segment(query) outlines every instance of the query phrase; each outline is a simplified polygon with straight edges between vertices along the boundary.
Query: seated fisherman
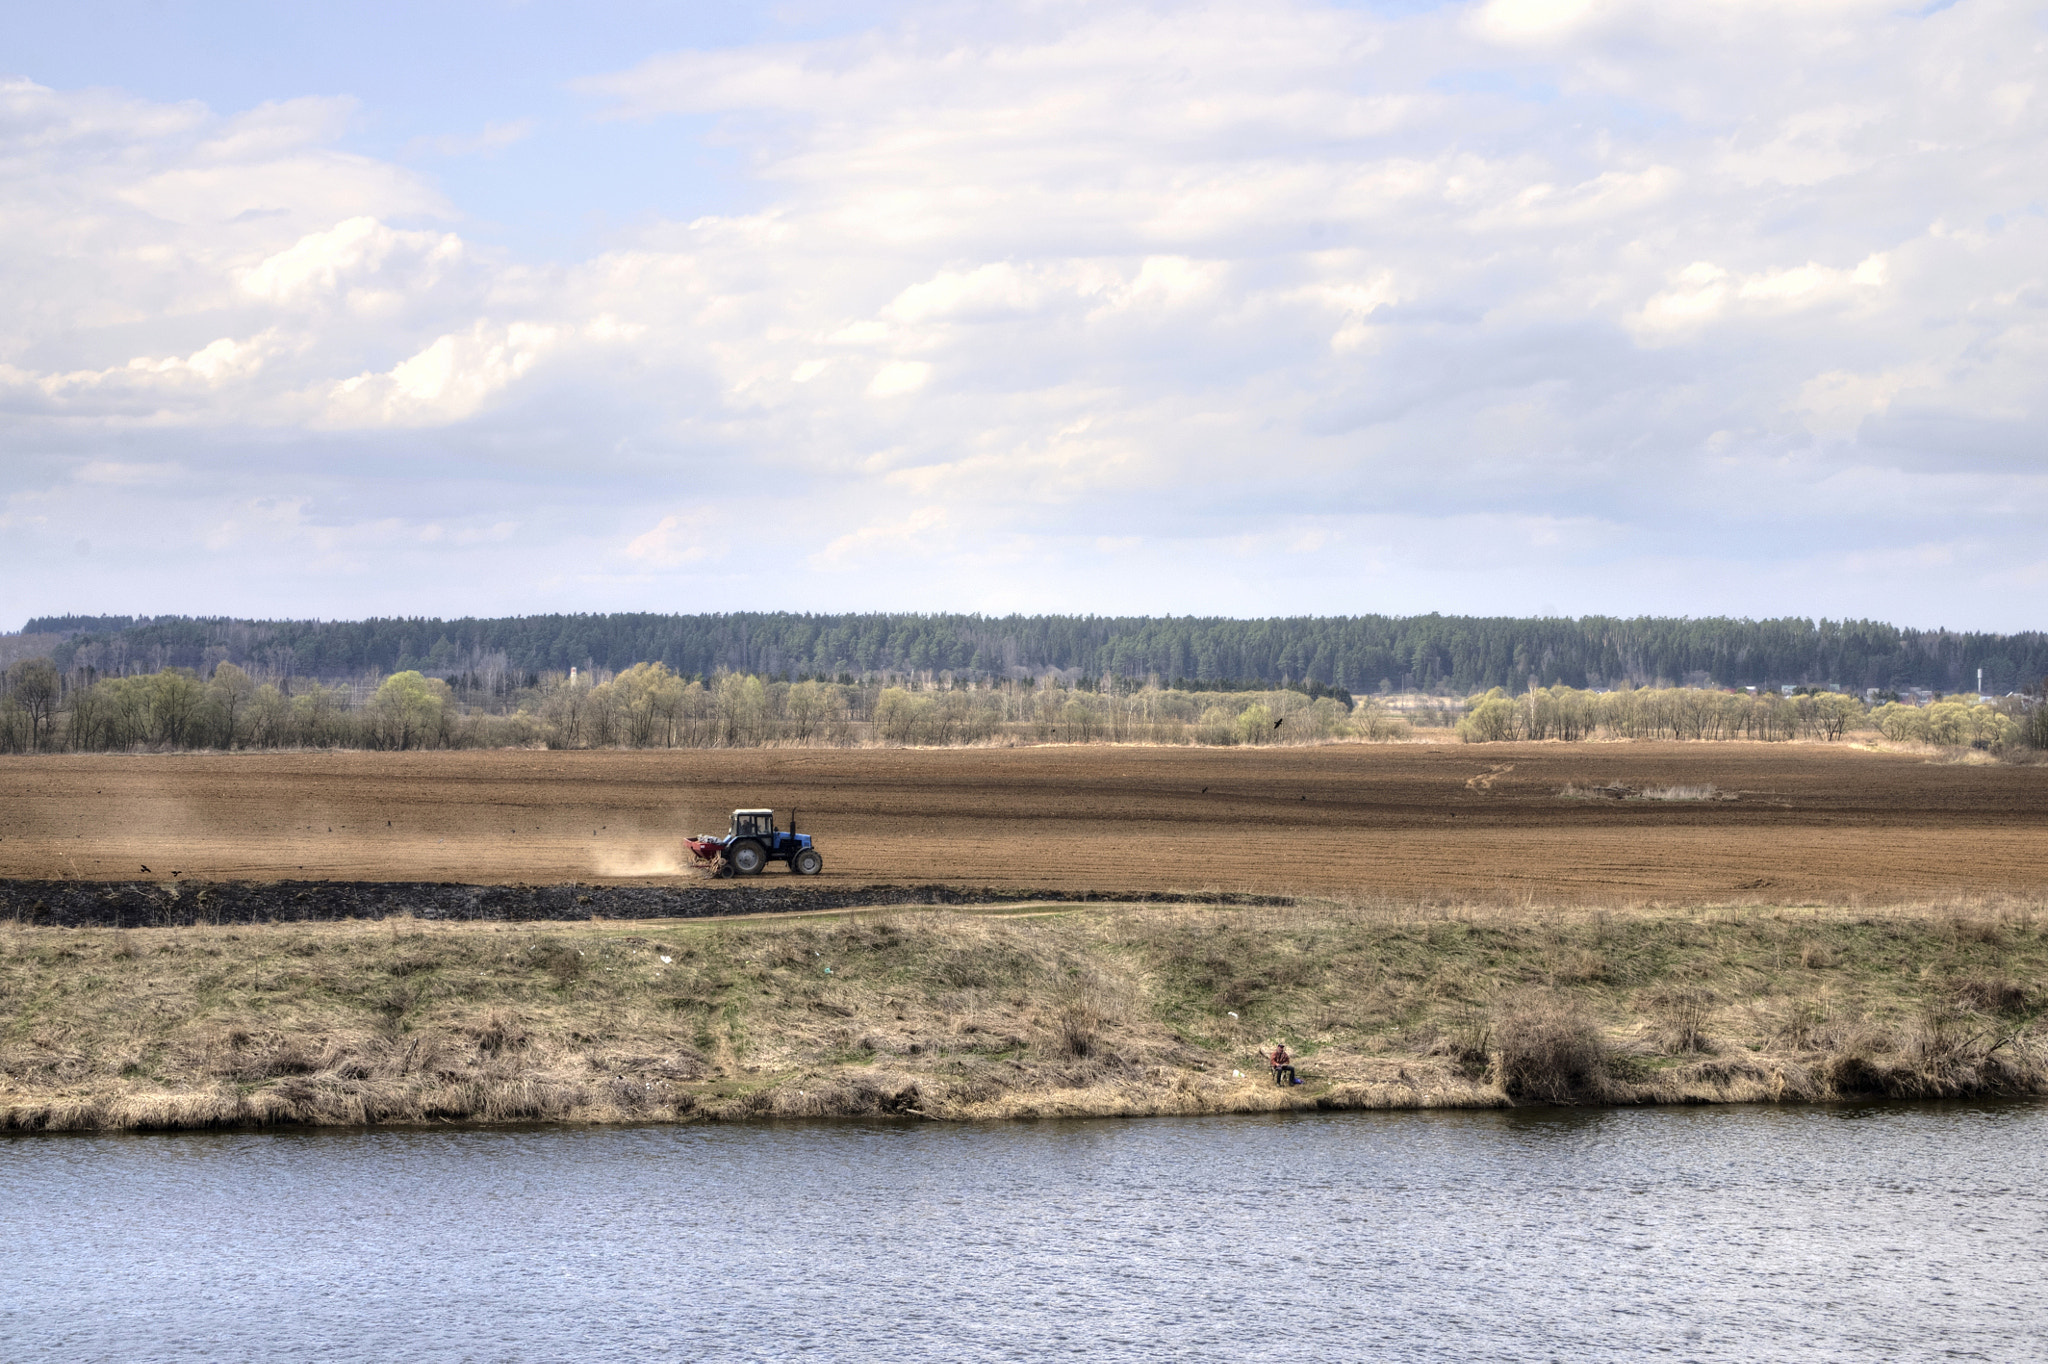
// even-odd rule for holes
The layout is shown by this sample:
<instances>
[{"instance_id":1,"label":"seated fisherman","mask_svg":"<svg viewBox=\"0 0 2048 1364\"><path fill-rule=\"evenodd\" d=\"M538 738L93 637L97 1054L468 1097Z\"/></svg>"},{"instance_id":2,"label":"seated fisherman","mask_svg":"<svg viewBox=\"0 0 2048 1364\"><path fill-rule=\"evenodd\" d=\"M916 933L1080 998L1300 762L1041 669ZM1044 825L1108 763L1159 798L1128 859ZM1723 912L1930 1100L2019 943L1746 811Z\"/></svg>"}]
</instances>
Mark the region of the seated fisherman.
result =
<instances>
[{"instance_id":1,"label":"seated fisherman","mask_svg":"<svg viewBox=\"0 0 2048 1364\"><path fill-rule=\"evenodd\" d=\"M1279 1042L1267 1058L1271 1066L1276 1084L1301 1084L1292 1061L1292 1058L1284 1042Z\"/></svg>"}]
</instances>

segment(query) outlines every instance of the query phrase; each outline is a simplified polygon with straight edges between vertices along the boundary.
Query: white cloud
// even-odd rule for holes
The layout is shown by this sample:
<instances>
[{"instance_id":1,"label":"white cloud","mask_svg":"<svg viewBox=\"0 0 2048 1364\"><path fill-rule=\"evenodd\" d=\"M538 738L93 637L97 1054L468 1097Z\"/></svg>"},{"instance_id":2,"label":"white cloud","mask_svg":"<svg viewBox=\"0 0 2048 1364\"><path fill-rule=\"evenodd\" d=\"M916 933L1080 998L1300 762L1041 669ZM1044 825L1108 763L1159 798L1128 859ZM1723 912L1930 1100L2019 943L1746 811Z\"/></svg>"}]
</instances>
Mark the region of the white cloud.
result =
<instances>
[{"instance_id":1,"label":"white cloud","mask_svg":"<svg viewBox=\"0 0 2048 1364\"><path fill-rule=\"evenodd\" d=\"M968 271L943 271L932 278L902 290L884 311L893 319L914 323L943 318L970 320L997 318L1031 310L1040 296L1040 285L1006 262L996 262Z\"/></svg>"},{"instance_id":2,"label":"white cloud","mask_svg":"<svg viewBox=\"0 0 2048 1364\"><path fill-rule=\"evenodd\" d=\"M623 550L624 557L647 569L673 569L723 557L727 550L724 519L709 508L697 508L664 516L651 528L628 541Z\"/></svg>"},{"instance_id":3,"label":"white cloud","mask_svg":"<svg viewBox=\"0 0 2048 1364\"><path fill-rule=\"evenodd\" d=\"M2048 217L2021 172L2048 154L2039 26L2021 7L1971 0L1922 15L1870 0L1787 6L1748 1L1502 0L1394 16L1308 4L920 8L843 37L660 55L583 84L607 114L687 138L703 114L749 178L742 206L620 229L589 259L523 263L485 248L421 178L335 147L353 106L311 99L238 112L0 84L1 401L13 474L10 517L79 517L77 468L178 467L181 484L232 486L280 459L305 463L272 504L356 527L383 524L382 499L442 498L388 532L409 553L500 552L478 528L517 522L531 551L505 560L503 607L591 562L635 583L666 570L724 574L731 604L907 603L1108 607L1092 557L1115 545L1126 604L1142 609L1508 608L1477 569L1403 567L1449 544L1567 609L1784 610L1895 614L1942 585L1873 567L1820 601L1781 602L1765 567L1799 542L1829 564L1902 536L1956 547L1947 585L2004 582L2003 611L2032 609L1988 563L2015 561L2018 524L2047 507L2040 374L2048 358ZM482 152L525 133L516 121L415 151ZM718 557L714 527L739 524L774 553ZM138 507L168 485L107 477L92 486ZM927 552L959 556L941 584L893 565ZM218 501L192 524L268 524Z\"/></svg>"},{"instance_id":4,"label":"white cloud","mask_svg":"<svg viewBox=\"0 0 2048 1364\"><path fill-rule=\"evenodd\" d=\"M271 255L238 276L242 289L259 298L280 304L338 294L352 283L384 277L396 259L404 256L409 289L432 288L442 270L462 262L464 245L454 234L393 230L373 217L357 216L303 237L284 250Z\"/></svg>"},{"instance_id":5,"label":"white cloud","mask_svg":"<svg viewBox=\"0 0 2048 1364\"><path fill-rule=\"evenodd\" d=\"M99 419L132 419L141 415L156 420L201 421L238 406L233 395L247 388L283 346L274 329L243 341L223 336L184 356L136 356L123 364L97 370L77 370L37 374L0 363L0 390L35 391L48 400L46 412L79 414Z\"/></svg>"},{"instance_id":6,"label":"white cloud","mask_svg":"<svg viewBox=\"0 0 2048 1364\"><path fill-rule=\"evenodd\" d=\"M900 360L887 363L878 370L866 389L870 397L883 398L902 396L918 391L929 381L933 366L925 362Z\"/></svg>"},{"instance_id":7,"label":"white cloud","mask_svg":"<svg viewBox=\"0 0 2048 1364\"><path fill-rule=\"evenodd\" d=\"M1374 312L1399 302L1398 287L1391 273L1384 271L1364 279L1338 277L1305 287L1298 293L1304 298L1343 317L1342 326L1329 338L1332 349L1339 351L1355 350L1367 344L1370 337L1369 324Z\"/></svg>"},{"instance_id":8,"label":"white cloud","mask_svg":"<svg viewBox=\"0 0 2048 1364\"><path fill-rule=\"evenodd\" d=\"M472 415L525 374L559 339L555 327L525 321L499 327L480 320L467 333L442 335L425 348L384 373L368 372L334 383L327 396L325 421L334 426L413 426L446 424Z\"/></svg>"},{"instance_id":9,"label":"white cloud","mask_svg":"<svg viewBox=\"0 0 2048 1364\"><path fill-rule=\"evenodd\" d=\"M944 507L924 505L906 516L866 525L832 540L815 556L818 565L837 569L858 566L862 561L877 555L911 554L920 559L931 559L950 545L949 516Z\"/></svg>"},{"instance_id":10,"label":"white cloud","mask_svg":"<svg viewBox=\"0 0 2048 1364\"><path fill-rule=\"evenodd\" d=\"M1474 22L1476 30L1490 38L1511 43L1554 40L1570 35L1596 17L1601 7L1598 0L1489 0L1477 9Z\"/></svg>"},{"instance_id":11,"label":"white cloud","mask_svg":"<svg viewBox=\"0 0 2048 1364\"><path fill-rule=\"evenodd\" d=\"M1846 370L1829 371L1811 378L1801 386L1794 407L1806 416L1810 427L1818 434L1843 435L1855 433L1866 417L1886 412L1901 392L1914 385L1931 385L1939 382L1939 376L1924 366L1862 375Z\"/></svg>"},{"instance_id":12,"label":"white cloud","mask_svg":"<svg viewBox=\"0 0 2048 1364\"><path fill-rule=\"evenodd\" d=\"M357 107L352 99L331 97L304 97L267 103L209 126L197 148L197 160L218 164L241 164L271 162L273 158L289 157L336 139L354 115Z\"/></svg>"},{"instance_id":13,"label":"white cloud","mask_svg":"<svg viewBox=\"0 0 2048 1364\"><path fill-rule=\"evenodd\" d=\"M1887 281L1887 262L1883 254L1874 254L1852 267L1836 268L1810 262L1800 266L1739 276L1708 261L1697 261L1676 272L1668 286L1648 300L1633 324L1639 333L1671 332L1690 328L1734 314L1771 315L1833 303L1873 304Z\"/></svg>"},{"instance_id":14,"label":"white cloud","mask_svg":"<svg viewBox=\"0 0 2048 1364\"><path fill-rule=\"evenodd\" d=\"M1129 284L1110 292L1105 306L1114 310L1137 308L1173 308L1191 303L1216 292L1223 282L1225 271L1221 263L1196 261L1178 256L1158 256L1145 259Z\"/></svg>"},{"instance_id":15,"label":"white cloud","mask_svg":"<svg viewBox=\"0 0 2048 1364\"><path fill-rule=\"evenodd\" d=\"M1478 216L1475 223L1490 229L1563 226L1637 217L1678 192L1682 183L1681 173L1670 166L1654 165L1638 170L1609 170L1564 190L1546 181L1533 184L1517 193L1511 202Z\"/></svg>"}]
</instances>

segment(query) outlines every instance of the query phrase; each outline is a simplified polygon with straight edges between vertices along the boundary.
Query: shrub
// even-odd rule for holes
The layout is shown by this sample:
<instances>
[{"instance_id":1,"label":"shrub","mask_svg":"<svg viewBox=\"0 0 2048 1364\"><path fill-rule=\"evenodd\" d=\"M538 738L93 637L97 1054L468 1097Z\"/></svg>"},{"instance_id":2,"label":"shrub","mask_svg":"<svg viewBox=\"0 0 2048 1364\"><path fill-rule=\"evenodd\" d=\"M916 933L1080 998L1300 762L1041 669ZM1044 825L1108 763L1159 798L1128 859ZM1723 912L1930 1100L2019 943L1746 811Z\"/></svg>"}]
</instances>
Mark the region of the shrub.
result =
<instances>
[{"instance_id":1,"label":"shrub","mask_svg":"<svg viewBox=\"0 0 2048 1364\"><path fill-rule=\"evenodd\" d=\"M1263 704L1254 704L1240 713L1236 721L1238 736L1242 742L1249 744L1263 744L1273 739L1276 727L1275 718L1271 709Z\"/></svg>"},{"instance_id":2,"label":"shrub","mask_svg":"<svg viewBox=\"0 0 2048 1364\"><path fill-rule=\"evenodd\" d=\"M1609 1089L1609 1049L1600 1029L1575 1001L1545 992L1518 997L1505 1003L1497 1012L1492 1033L1496 1049L1496 1077L1503 1091L1513 1098L1542 1102L1567 1103L1604 1097Z\"/></svg>"},{"instance_id":3,"label":"shrub","mask_svg":"<svg viewBox=\"0 0 2048 1364\"><path fill-rule=\"evenodd\" d=\"M1440 1033L1429 1050L1431 1054L1449 1057L1466 1078L1476 1080L1482 1078L1490 1063L1493 1035L1491 1019L1482 1011L1466 1006L1450 1020L1448 1031Z\"/></svg>"},{"instance_id":4,"label":"shrub","mask_svg":"<svg viewBox=\"0 0 2048 1364\"><path fill-rule=\"evenodd\" d=\"M1707 1053L1713 1050L1704 1028L1714 1005L1714 994L1704 990L1691 989L1668 992L1652 1001L1659 1018L1658 1039L1661 1049L1668 1054Z\"/></svg>"},{"instance_id":5,"label":"shrub","mask_svg":"<svg viewBox=\"0 0 2048 1364\"><path fill-rule=\"evenodd\" d=\"M1951 981L1950 994L1957 1005L1973 1011L1994 1015L2023 1013L2027 1008L2032 997L2025 986L2011 979L1997 976L1970 976Z\"/></svg>"},{"instance_id":6,"label":"shrub","mask_svg":"<svg viewBox=\"0 0 2048 1364\"><path fill-rule=\"evenodd\" d=\"M536 963L561 985L565 987L584 975L585 961L584 953L567 942L557 939L544 939L534 947Z\"/></svg>"},{"instance_id":7,"label":"shrub","mask_svg":"<svg viewBox=\"0 0 2048 1364\"><path fill-rule=\"evenodd\" d=\"M1197 743L1225 746L1238 743L1240 736L1236 723L1236 716L1228 709L1220 705L1214 705L1207 708L1201 716L1196 734Z\"/></svg>"},{"instance_id":8,"label":"shrub","mask_svg":"<svg viewBox=\"0 0 2048 1364\"><path fill-rule=\"evenodd\" d=\"M1469 743L1506 741L1517 737L1517 726L1520 709L1515 703L1502 696L1493 696L1478 702L1471 711L1458 722L1457 731L1462 741Z\"/></svg>"},{"instance_id":9,"label":"shrub","mask_svg":"<svg viewBox=\"0 0 2048 1364\"><path fill-rule=\"evenodd\" d=\"M1093 1054L1099 1046L1098 1018L1092 1010L1077 1005L1066 1008L1057 1019L1054 1028L1055 1050L1061 1055L1075 1059L1086 1058Z\"/></svg>"}]
</instances>

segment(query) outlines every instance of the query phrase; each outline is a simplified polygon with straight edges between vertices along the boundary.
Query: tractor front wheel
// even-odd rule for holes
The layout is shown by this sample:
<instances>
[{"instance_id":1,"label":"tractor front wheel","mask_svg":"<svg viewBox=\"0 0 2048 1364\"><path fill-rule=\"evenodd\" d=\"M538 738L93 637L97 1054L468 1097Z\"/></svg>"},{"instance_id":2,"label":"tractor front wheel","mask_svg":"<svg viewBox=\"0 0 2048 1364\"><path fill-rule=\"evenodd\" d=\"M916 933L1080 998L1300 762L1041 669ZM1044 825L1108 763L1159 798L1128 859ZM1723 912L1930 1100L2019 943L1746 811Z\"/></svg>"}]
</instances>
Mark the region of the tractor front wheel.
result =
<instances>
[{"instance_id":1,"label":"tractor front wheel","mask_svg":"<svg viewBox=\"0 0 2048 1364\"><path fill-rule=\"evenodd\" d=\"M822 855L814 849L804 849L795 855L791 862L792 871L796 874L806 876L817 876L822 870Z\"/></svg>"},{"instance_id":2,"label":"tractor front wheel","mask_svg":"<svg viewBox=\"0 0 2048 1364\"><path fill-rule=\"evenodd\" d=\"M765 851L760 844L748 840L737 844L728 850L726 855L728 863L736 874L746 876L758 874L767 861Z\"/></svg>"}]
</instances>

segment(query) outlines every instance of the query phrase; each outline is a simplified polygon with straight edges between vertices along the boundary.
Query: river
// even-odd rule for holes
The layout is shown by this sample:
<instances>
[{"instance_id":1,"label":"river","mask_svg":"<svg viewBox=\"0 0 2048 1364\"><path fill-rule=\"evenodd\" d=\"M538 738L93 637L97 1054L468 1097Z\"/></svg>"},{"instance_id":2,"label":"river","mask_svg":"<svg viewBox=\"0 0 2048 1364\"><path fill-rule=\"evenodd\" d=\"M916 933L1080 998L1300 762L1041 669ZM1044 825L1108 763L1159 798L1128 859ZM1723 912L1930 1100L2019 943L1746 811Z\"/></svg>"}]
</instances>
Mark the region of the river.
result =
<instances>
[{"instance_id":1,"label":"river","mask_svg":"<svg viewBox=\"0 0 2048 1364\"><path fill-rule=\"evenodd\" d=\"M1442 1360L2048 1359L2048 1105L1957 1105L1345 1114L955 1126L814 1124L768 1126L50 1136L0 1138L0 1202L7 1238L0 1290L0 1358L82 1360L1034 1359Z\"/></svg>"}]
</instances>

